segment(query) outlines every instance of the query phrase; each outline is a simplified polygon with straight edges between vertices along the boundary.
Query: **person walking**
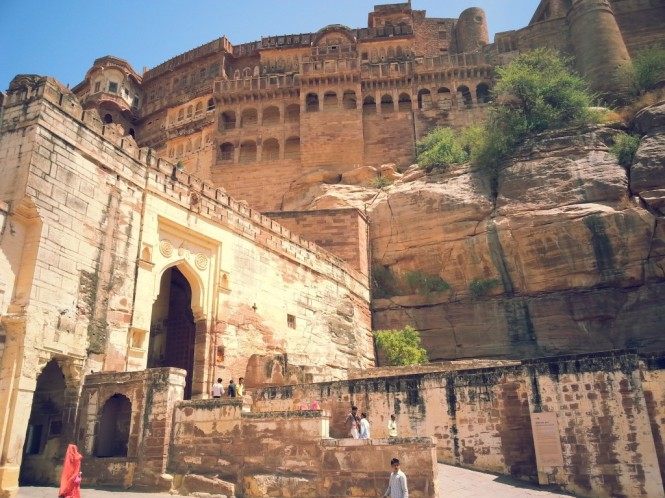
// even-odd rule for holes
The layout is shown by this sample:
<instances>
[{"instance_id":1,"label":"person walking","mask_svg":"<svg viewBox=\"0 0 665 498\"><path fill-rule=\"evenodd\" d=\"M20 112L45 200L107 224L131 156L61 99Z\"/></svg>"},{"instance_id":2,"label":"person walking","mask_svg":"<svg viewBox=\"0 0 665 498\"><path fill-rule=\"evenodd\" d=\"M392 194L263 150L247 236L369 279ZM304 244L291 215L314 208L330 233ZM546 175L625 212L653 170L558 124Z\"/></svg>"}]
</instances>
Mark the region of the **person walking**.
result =
<instances>
[{"instance_id":1,"label":"person walking","mask_svg":"<svg viewBox=\"0 0 665 498\"><path fill-rule=\"evenodd\" d=\"M351 411L348 415L345 421L346 427L349 432L350 437L357 439L359 438L359 426L360 420L357 414L357 406L351 406Z\"/></svg>"},{"instance_id":2,"label":"person walking","mask_svg":"<svg viewBox=\"0 0 665 498\"><path fill-rule=\"evenodd\" d=\"M408 498L408 489L406 476L400 469L400 462L398 458L393 458L390 463L393 471L390 475L388 487L382 497L399 498Z\"/></svg>"},{"instance_id":3,"label":"person walking","mask_svg":"<svg viewBox=\"0 0 665 498\"><path fill-rule=\"evenodd\" d=\"M227 393L228 397L233 398L237 397L236 396L236 386L233 380L234 379L231 379L228 386L227 391Z\"/></svg>"},{"instance_id":4,"label":"person walking","mask_svg":"<svg viewBox=\"0 0 665 498\"><path fill-rule=\"evenodd\" d=\"M241 398L243 397L244 393L244 377L240 377L237 385L236 386L236 397Z\"/></svg>"},{"instance_id":5,"label":"person walking","mask_svg":"<svg viewBox=\"0 0 665 498\"><path fill-rule=\"evenodd\" d=\"M370 433L370 424L367 418L367 415L365 412L361 413L360 426L360 439L369 439L371 438Z\"/></svg>"},{"instance_id":6,"label":"person walking","mask_svg":"<svg viewBox=\"0 0 665 498\"><path fill-rule=\"evenodd\" d=\"M69 444L65 456L58 496L60 498L81 498L80 490L82 475L80 471L82 456L78 451L77 446L73 444Z\"/></svg>"},{"instance_id":7,"label":"person walking","mask_svg":"<svg viewBox=\"0 0 665 498\"><path fill-rule=\"evenodd\" d=\"M398 434L397 431L396 419L394 414L390 414L390 419L388 423L388 427L389 437L397 437Z\"/></svg>"},{"instance_id":8,"label":"person walking","mask_svg":"<svg viewBox=\"0 0 665 498\"><path fill-rule=\"evenodd\" d=\"M218 378L216 383L213 384L212 389L212 397L215 398L220 398L223 396L224 392L223 384L222 382L222 378Z\"/></svg>"}]
</instances>

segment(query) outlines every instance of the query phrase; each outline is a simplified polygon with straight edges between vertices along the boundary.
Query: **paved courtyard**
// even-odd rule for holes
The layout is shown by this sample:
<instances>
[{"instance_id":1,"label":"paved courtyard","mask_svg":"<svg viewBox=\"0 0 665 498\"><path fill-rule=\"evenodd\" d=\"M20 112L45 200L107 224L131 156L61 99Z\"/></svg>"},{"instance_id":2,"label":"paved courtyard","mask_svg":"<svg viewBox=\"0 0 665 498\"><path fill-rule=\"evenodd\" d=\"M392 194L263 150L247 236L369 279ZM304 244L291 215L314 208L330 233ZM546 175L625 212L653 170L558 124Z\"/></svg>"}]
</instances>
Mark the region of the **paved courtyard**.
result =
<instances>
[{"instance_id":1,"label":"paved courtyard","mask_svg":"<svg viewBox=\"0 0 665 498\"><path fill-rule=\"evenodd\" d=\"M441 498L518 498L535 497L550 498L575 496L547 490L505 477L439 464L439 472L440 494ZM170 495L154 493L142 493L130 491L113 491L82 488L82 498L163 498ZM21 487L18 494L18 498L57 498L57 488L51 487Z\"/></svg>"}]
</instances>

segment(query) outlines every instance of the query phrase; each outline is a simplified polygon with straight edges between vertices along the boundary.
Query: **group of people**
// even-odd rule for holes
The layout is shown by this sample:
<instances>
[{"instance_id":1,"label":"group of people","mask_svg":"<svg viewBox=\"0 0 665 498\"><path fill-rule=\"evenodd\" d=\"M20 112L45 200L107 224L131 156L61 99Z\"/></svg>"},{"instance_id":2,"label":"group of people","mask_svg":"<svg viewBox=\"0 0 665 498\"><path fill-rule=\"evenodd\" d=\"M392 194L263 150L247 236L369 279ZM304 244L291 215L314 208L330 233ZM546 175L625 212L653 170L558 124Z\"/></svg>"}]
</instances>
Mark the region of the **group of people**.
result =
<instances>
[{"instance_id":1,"label":"group of people","mask_svg":"<svg viewBox=\"0 0 665 498\"><path fill-rule=\"evenodd\" d=\"M70 444L67 449L64 462L58 498L80 498L80 489L82 477L81 470L81 463L82 457L76 445ZM400 469L399 459L393 458L390 463L393 471L390 475L388 487L383 496L393 498L408 498L408 489L406 476ZM358 408L353 405L351 411L346 420L351 436L355 439L370 439L370 427L367 414L363 412L359 418L357 414ZM237 385L231 380L226 391L229 397L242 397L244 388L244 379L240 377ZM218 378L212 389L212 398L221 398L225 393L221 378ZM388 426L390 437L397 437L395 414L391 414Z\"/></svg>"},{"instance_id":2,"label":"group of people","mask_svg":"<svg viewBox=\"0 0 665 498\"><path fill-rule=\"evenodd\" d=\"M362 412L358 417L358 408L354 405L346 419L346 424L350 437L357 439L371 439L370 430L370 424L366 413ZM388 429L389 437L397 437L397 428L395 415L391 413L388 425Z\"/></svg>"},{"instance_id":3,"label":"group of people","mask_svg":"<svg viewBox=\"0 0 665 498\"><path fill-rule=\"evenodd\" d=\"M242 398L244 394L244 378L240 377L236 385L233 379L230 380L226 390L223 385L222 378L218 378L216 383L213 384L211 394L213 398L221 398L225 396L225 392L227 397L234 398Z\"/></svg>"},{"instance_id":4,"label":"group of people","mask_svg":"<svg viewBox=\"0 0 665 498\"><path fill-rule=\"evenodd\" d=\"M390 475L388 487L383 496L393 498L408 498L408 489L406 476L400 468L400 460L394 457L391 461L391 466L393 471ZM354 405L346 419L346 424L350 437L357 439L370 439L370 425L366 412L362 412L358 417L358 408ZM397 437L397 427L395 415L391 414L388 423L388 429L389 437Z\"/></svg>"}]
</instances>

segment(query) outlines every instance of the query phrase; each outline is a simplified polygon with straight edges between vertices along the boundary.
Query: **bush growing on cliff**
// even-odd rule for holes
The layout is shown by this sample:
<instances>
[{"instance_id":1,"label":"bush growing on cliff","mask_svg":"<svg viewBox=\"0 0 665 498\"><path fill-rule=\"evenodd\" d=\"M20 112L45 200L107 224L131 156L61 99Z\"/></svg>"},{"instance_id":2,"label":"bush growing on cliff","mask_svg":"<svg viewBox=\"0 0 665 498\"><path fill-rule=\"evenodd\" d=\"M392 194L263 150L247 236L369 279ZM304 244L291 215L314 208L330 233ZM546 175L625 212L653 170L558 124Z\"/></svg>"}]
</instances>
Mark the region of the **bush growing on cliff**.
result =
<instances>
[{"instance_id":1,"label":"bush growing on cliff","mask_svg":"<svg viewBox=\"0 0 665 498\"><path fill-rule=\"evenodd\" d=\"M490 112L484 126L484 133L472 149L471 158L475 165L485 168L492 168L513 151L529 135L552 129L592 122L593 115L589 108L592 102L592 97L584 80L570 69L571 61L554 51L547 49L537 49L520 55L507 66L497 68L498 81L493 91L494 101L498 103Z\"/></svg>"},{"instance_id":2,"label":"bush growing on cliff","mask_svg":"<svg viewBox=\"0 0 665 498\"><path fill-rule=\"evenodd\" d=\"M395 295L397 283L395 276L389 267L382 266L377 266L372 268L372 280L371 282L372 298L386 298Z\"/></svg>"},{"instance_id":3,"label":"bush growing on cliff","mask_svg":"<svg viewBox=\"0 0 665 498\"><path fill-rule=\"evenodd\" d=\"M374 178L370 182L373 187L378 189L382 189L391 185L394 183L393 180L383 176L378 176Z\"/></svg>"},{"instance_id":4,"label":"bush growing on cliff","mask_svg":"<svg viewBox=\"0 0 665 498\"><path fill-rule=\"evenodd\" d=\"M450 288L449 284L441 278L437 276L430 276L417 271L413 271L405 273L405 279L410 288L422 295L427 295L438 292L444 292Z\"/></svg>"},{"instance_id":5,"label":"bush growing on cliff","mask_svg":"<svg viewBox=\"0 0 665 498\"><path fill-rule=\"evenodd\" d=\"M407 326L401 330L384 330L374 331L375 338L377 347L381 349L385 355L389 366L411 365L416 364L423 364L428 362L427 351L421 347L421 340L420 333L411 326Z\"/></svg>"},{"instance_id":6,"label":"bush growing on cliff","mask_svg":"<svg viewBox=\"0 0 665 498\"><path fill-rule=\"evenodd\" d=\"M620 133L615 139L614 143L609 150L613 155L615 155L619 164L625 167L628 167L632 165L636 152L639 146L640 138L639 136L626 133Z\"/></svg>"},{"instance_id":7,"label":"bush growing on cliff","mask_svg":"<svg viewBox=\"0 0 665 498\"><path fill-rule=\"evenodd\" d=\"M469 285L469 289L473 297L477 299L484 296L493 288L497 286L501 283L498 279L474 279Z\"/></svg>"},{"instance_id":8,"label":"bush growing on cliff","mask_svg":"<svg viewBox=\"0 0 665 498\"><path fill-rule=\"evenodd\" d=\"M420 166L429 172L435 169L445 169L452 164L461 164L469 160L469 152L465 147L464 140L460 133L450 128L437 127L429 133L421 140L417 144L417 156L416 160Z\"/></svg>"},{"instance_id":9,"label":"bush growing on cliff","mask_svg":"<svg viewBox=\"0 0 665 498\"><path fill-rule=\"evenodd\" d=\"M619 74L620 82L629 89L628 90L632 95L637 96L655 88L659 82L665 81L665 49L657 46L654 46L638 53L633 59L632 62L623 66Z\"/></svg>"}]
</instances>

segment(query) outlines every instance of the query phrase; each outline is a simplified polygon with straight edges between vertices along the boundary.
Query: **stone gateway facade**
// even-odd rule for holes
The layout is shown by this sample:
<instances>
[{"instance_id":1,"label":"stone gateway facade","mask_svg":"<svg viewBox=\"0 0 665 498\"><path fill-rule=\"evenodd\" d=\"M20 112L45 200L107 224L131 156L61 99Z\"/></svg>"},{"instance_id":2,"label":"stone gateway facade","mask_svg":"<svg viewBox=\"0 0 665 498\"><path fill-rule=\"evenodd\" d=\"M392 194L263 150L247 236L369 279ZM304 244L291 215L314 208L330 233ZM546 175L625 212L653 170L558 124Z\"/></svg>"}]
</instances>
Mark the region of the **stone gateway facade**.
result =
<instances>
[{"instance_id":1,"label":"stone gateway facade","mask_svg":"<svg viewBox=\"0 0 665 498\"><path fill-rule=\"evenodd\" d=\"M405 3L375 6L365 29L331 25L315 33L269 37L239 46L222 37L138 75L128 62L109 55L96 60L82 82L70 91L48 76L18 75L0 102L0 495L13 496L20 485L57 483L66 444L79 445L87 483L241 497L286 496L312 497L375 496L385 484L391 457L403 458L415 498L438 497L437 460L557 485L584 496L663 497L664 465L662 355L626 351L524 362L429 365L405 371L377 369L372 333L369 222L363 210L321 208L306 212L292 209L294 195L306 197L309 184L330 182L343 175L368 178L367 166L387 161L410 164L417 141L435 126L461 126L482 116L492 88L494 68L524 50L547 44L577 55L578 67L598 92L614 91L608 74L642 48L663 40L664 0L543 0L527 28L500 34L490 44L483 10L468 8L456 19L433 18ZM343 422L351 403L371 412L374 440L347 440ZM245 398L210 400L211 385L221 376L225 383L245 377ZM400 438L388 438L384 426L389 412L398 414ZM543 430L561 443L542 453Z\"/></svg>"}]
</instances>

